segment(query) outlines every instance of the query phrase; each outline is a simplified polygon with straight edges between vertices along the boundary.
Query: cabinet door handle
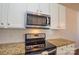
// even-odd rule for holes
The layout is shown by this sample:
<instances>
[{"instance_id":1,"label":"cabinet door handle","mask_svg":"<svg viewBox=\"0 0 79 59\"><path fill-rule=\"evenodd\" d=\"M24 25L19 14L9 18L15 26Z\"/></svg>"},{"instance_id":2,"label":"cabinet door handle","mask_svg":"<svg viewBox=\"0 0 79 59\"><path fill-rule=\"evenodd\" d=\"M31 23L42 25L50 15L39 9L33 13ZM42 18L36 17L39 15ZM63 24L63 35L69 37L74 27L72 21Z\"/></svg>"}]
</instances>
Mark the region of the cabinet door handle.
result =
<instances>
[{"instance_id":1,"label":"cabinet door handle","mask_svg":"<svg viewBox=\"0 0 79 59\"><path fill-rule=\"evenodd\" d=\"M1 23L1 25L4 25L4 23Z\"/></svg>"},{"instance_id":2,"label":"cabinet door handle","mask_svg":"<svg viewBox=\"0 0 79 59\"><path fill-rule=\"evenodd\" d=\"M63 51L63 48L62 49Z\"/></svg>"},{"instance_id":3,"label":"cabinet door handle","mask_svg":"<svg viewBox=\"0 0 79 59\"><path fill-rule=\"evenodd\" d=\"M37 12L39 11L38 9Z\"/></svg>"},{"instance_id":4,"label":"cabinet door handle","mask_svg":"<svg viewBox=\"0 0 79 59\"><path fill-rule=\"evenodd\" d=\"M7 24L10 25L10 23Z\"/></svg>"},{"instance_id":5,"label":"cabinet door handle","mask_svg":"<svg viewBox=\"0 0 79 59\"><path fill-rule=\"evenodd\" d=\"M73 47L72 45L71 47Z\"/></svg>"},{"instance_id":6,"label":"cabinet door handle","mask_svg":"<svg viewBox=\"0 0 79 59\"><path fill-rule=\"evenodd\" d=\"M40 12L42 12L41 10Z\"/></svg>"}]
</instances>

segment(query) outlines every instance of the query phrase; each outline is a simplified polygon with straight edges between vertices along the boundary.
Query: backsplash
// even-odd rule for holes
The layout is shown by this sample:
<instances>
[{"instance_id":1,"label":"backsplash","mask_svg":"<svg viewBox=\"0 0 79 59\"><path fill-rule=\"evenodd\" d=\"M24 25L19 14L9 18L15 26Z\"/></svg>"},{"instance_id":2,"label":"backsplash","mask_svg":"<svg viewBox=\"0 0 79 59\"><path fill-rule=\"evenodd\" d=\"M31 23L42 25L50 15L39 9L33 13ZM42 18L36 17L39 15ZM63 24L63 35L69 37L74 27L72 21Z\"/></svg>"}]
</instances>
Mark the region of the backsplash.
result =
<instances>
[{"instance_id":1,"label":"backsplash","mask_svg":"<svg viewBox=\"0 0 79 59\"><path fill-rule=\"evenodd\" d=\"M27 30L19 29L0 29L0 44L5 43L9 43L20 42L24 42L25 41L24 36L25 33L46 33L46 39L55 38L59 37L58 36L56 32L58 30L54 30L44 29L46 30L42 29L25 29Z\"/></svg>"}]
</instances>

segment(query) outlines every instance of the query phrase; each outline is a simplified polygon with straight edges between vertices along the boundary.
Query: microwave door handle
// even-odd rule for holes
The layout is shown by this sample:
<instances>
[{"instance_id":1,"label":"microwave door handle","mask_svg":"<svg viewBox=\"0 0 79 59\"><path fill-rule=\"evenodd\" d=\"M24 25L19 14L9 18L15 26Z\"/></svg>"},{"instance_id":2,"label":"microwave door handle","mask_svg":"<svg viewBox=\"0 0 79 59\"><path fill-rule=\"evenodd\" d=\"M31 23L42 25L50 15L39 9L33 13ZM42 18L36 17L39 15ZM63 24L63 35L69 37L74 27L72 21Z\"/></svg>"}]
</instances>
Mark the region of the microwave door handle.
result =
<instances>
[{"instance_id":1,"label":"microwave door handle","mask_svg":"<svg viewBox=\"0 0 79 59\"><path fill-rule=\"evenodd\" d=\"M50 25L50 18L47 17L47 25Z\"/></svg>"}]
</instances>

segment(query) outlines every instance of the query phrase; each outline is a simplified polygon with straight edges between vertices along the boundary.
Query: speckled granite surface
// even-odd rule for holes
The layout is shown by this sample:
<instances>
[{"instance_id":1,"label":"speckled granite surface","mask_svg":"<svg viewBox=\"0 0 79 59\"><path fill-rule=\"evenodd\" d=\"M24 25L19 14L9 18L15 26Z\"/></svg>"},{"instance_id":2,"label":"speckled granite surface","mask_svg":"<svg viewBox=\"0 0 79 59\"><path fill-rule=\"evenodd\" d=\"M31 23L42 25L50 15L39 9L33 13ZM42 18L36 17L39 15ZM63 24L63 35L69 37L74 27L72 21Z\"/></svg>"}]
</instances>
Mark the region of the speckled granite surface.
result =
<instances>
[{"instance_id":1,"label":"speckled granite surface","mask_svg":"<svg viewBox=\"0 0 79 59\"><path fill-rule=\"evenodd\" d=\"M4 44L0 44L0 55L15 55L24 54L25 52L25 45L22 41L21 43L16 43Z\"/></svg>"},{"instance_id":2,"label":"speckled granite surface","mask_svg":"<svg viewBox=\"0 0 79 59\"><path fill-rule=\"evenodd\" d=\"M57 39L49 39L48 42L50 42L52 44L56 45L58 47L71 44L74 43L75 45L75 41L68 40L66 39L59 38Z\"/></svg>"}]
</instances>

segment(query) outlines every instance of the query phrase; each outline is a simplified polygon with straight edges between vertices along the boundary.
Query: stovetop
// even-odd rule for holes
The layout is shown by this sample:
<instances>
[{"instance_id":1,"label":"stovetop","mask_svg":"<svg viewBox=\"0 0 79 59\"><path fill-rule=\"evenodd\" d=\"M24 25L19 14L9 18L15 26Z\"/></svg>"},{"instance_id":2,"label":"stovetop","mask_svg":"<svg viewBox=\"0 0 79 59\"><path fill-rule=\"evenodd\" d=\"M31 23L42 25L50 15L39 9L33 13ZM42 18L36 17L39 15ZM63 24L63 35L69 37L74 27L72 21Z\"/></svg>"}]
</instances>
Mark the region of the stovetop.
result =
<instances>
[{"instance_id":1,"label":"stovetop","mask_svg":"<svg viewBox=\"0 0 79 59\"><path fill-rule=\"evenodd\" d=\"M56 46L46 41L45 45L46 43L46 45L44 49L52 48L56 48Z\"/></svg>"}]
</instances>

